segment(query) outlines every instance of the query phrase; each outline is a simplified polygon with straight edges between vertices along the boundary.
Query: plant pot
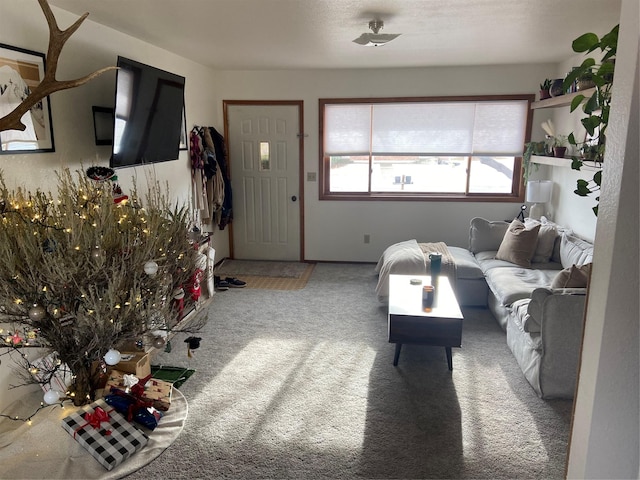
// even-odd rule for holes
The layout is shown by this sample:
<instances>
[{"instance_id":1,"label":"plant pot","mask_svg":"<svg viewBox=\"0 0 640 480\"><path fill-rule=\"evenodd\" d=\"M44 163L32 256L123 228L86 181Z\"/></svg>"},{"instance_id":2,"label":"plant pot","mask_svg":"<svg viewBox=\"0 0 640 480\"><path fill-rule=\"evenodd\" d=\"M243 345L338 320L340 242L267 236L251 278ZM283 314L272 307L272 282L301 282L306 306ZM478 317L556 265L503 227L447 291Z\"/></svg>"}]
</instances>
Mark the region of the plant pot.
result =
<instances>
[{"instance_id":1,"label":"plant pot","mask_svg":"<svg viewBox=\"0 0 640 480\"><path fill-rule=\"evenodd\" d=\"M549 90L540 90L539 93L539 98L540 100L544 100L550 98L551 98L551 96L549 92Z\"/></svg>"},{"instance_id":2,"label":"plant pot","mask_svg":"<svg viewBox=\"0 0 640 480\"><path fill-rule=\"evenodd\" d=\"M564 158L564 157L566 153L567 147L553 147L553 153L554 157L560 158Z\"/></svg>"},{"instance_id":3,"label":"plant pot","mask_svg":"<svg viewBox=\"0 0 640 480\"><path fill-rule=\"evenodd\" d=\"M552 83L551 87L549 91L551 97L555 97L563 95L565 93L563 87L563 79L555 79Z\"/></svg>"}]
</instances>

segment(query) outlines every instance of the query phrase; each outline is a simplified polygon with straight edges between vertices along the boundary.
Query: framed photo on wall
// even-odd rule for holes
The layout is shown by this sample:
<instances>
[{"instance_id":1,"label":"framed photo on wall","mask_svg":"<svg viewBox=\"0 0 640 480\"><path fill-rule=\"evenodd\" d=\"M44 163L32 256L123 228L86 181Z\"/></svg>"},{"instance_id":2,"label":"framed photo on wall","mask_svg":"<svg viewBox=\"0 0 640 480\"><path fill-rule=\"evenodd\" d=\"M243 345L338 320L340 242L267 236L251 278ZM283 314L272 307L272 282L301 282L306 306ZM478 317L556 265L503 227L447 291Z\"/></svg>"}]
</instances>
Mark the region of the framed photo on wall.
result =
<instances>
[{"instance_id":1,"label":"framed photo on wall","mask_svg":"<svg viewBox=\"0 0 640 480\"><path fill-rule=\"evenodd\" d=\"M40 53L0 43L0 118L4 117L16 108L44 78L45 66L45 55ZM7 130L0 132L0 154L55 152L49 97L46 97L33 106L29 112L25 113L21 119L26 128L22 131L18 130Z\"/></svg>"}]
</instances>

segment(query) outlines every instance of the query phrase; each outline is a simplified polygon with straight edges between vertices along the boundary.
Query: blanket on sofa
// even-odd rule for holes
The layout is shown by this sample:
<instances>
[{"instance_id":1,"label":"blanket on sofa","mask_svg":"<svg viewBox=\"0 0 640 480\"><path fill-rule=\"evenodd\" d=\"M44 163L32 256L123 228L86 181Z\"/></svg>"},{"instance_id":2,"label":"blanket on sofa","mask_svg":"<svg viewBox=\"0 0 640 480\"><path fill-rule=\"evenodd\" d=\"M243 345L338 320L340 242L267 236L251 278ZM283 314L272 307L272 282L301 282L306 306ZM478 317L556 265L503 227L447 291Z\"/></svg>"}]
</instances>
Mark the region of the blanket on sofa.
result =
<instances>
[{"instance_id":1,"label":"blanket on sofa","mask_svg":"<svg viewBox=\"0 0 640 480\"><path fill-rule=\"evenodd\" d=\"M429 253L437 252L442 254L441 274L448 276L453 287L455 283L455 261L444 242L426 243L419 243L414 239L392 245L385 250L380 258L375 270L379 275L376 290L377 299L381 302L388 302L389 274L422 275L428 275L430 266L428 259Z\"/></svg>"}]
</instances>

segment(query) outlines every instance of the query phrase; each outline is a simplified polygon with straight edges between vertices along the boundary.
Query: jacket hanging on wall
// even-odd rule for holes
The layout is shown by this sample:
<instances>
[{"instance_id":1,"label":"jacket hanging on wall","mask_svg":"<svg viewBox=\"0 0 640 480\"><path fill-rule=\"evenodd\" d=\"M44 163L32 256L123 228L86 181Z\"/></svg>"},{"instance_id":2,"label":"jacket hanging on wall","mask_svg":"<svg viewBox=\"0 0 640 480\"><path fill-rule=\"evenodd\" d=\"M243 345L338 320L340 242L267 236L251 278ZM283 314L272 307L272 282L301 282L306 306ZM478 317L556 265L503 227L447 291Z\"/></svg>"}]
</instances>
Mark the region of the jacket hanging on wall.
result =
<instances>
[{"instance_id":1,"label":"jacket hanging on wall","mask_svg":"<svg viewBox=\"0 0 640 480\"><path fill-rule=\"evenodd\" d=\"M192 173L196 198L196 206L199 210L203 222L217 224L221 231L232 221L232 206L231 185L227 172L226 149L223 136L212 127L196 127L192 129L190 137Z\"/></svg>"}]
</instances>

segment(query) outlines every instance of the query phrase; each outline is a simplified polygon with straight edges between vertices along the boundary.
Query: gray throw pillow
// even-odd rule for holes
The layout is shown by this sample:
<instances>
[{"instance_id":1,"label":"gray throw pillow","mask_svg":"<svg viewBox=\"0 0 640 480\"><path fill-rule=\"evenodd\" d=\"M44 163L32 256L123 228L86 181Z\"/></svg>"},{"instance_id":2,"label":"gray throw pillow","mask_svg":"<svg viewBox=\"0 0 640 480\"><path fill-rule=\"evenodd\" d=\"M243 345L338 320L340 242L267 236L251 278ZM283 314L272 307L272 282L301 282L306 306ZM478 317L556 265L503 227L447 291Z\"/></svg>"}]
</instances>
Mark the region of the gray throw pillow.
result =
<instances>
[{"instance_id":1,"label":"gray throw pillow","mask_svg":"<svg viewBox=\"0 0 640 480\"><path fill-rule=\"evenodd\" d=\"M537 244L538 232L541 226L538 225L529 230L526 229L524 224L517 219L512 221L505 233L495 258L499 260L507 261L526 268L531 268L531 261Z\"/></svg>"},{"instance_id":2,"label":"gray throw pillow","mask_svg":"<svg viewBox=\"0 0 640 480\"><path fill-rule=\"evenodd\" d=\"M470 233L469 237L470 241L469 249L472 253L476 253L484 251L495 251L499 248L509 224L503 221L490 221L480 217L476 217L471 220L470 227Z\"/></svg>"}]
</instances>

